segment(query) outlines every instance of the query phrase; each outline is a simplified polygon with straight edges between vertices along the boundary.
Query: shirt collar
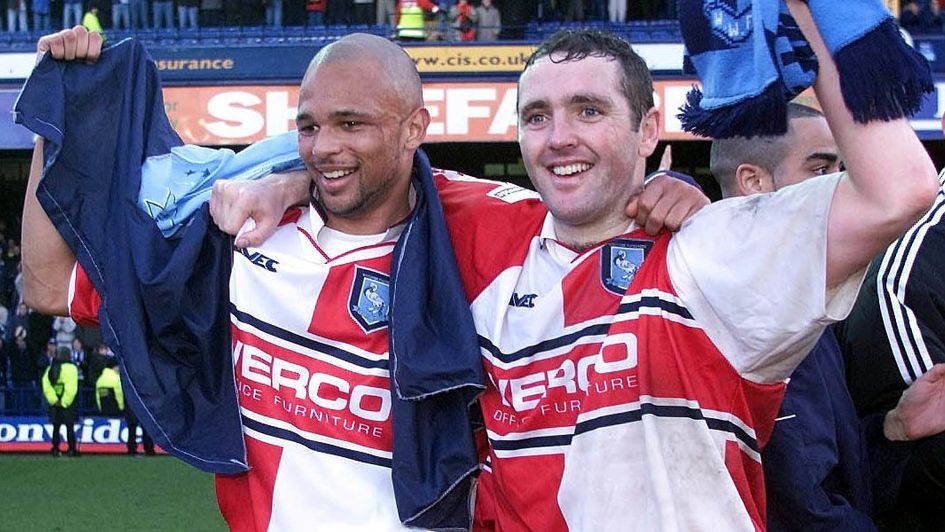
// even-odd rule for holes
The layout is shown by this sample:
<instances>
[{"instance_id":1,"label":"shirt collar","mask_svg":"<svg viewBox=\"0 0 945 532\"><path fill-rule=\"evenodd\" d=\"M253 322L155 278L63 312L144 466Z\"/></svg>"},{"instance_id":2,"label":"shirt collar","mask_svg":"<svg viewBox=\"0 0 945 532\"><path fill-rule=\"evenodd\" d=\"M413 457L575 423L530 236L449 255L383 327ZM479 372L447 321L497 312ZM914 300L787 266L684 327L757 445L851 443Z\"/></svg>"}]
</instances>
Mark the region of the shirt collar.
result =
<instances>
[{"instance_id":1,"label":"shirt collar","mask_svg":"<svg viewBox=\"0 0 945 532\"><path fill-rule=\"evenodd\" d=\"M554 225L553 214L549 211L546 215L539 234L540 243L541 249L547 249L549 245L568 250L575 255L579 255L565 245L558 241ZM625 231L621 234L627 234L639 228L635 222L631 220ZM614 235L615 238L621 235Z\"/></svg>"}]
</instances>

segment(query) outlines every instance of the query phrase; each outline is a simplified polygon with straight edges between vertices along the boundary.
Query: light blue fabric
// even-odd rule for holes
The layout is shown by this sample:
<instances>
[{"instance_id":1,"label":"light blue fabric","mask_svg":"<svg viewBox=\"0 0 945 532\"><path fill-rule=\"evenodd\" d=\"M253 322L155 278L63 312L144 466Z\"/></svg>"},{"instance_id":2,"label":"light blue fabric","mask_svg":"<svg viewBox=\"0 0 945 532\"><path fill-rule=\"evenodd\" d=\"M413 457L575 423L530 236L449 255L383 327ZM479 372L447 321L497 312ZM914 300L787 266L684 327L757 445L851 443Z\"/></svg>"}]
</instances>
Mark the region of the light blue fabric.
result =
<instances>
[{"instance_id":1,"label":"light blue fabric","mask_svg":"<svg viewBox=\"0 0 945 532\"><path fill-rule=\"evenodd\" d=\"M813 84L817 70L816 58L783 0L678 0L678 14L689 63L699 75L703 88L691 91L679 116L684 130L713 138L783 134L787 128L786 103ZM919 109L924 94L934 90L928 63L902 41L894 19L880 0L861 0L854 2L839 2L835 0L808 0L810 11L838 69L844 102L857 121L888 120L910 115Z\"/></svg>"},{"instance_id":2,"label":"light blue fabric","mask_svg":"<svg viewBox=\"0 0 945 532\"><path fill-rule=\"evenodd\" d=\"M228 149L206 148L193 145L185 145L172 148L170 153L149 157L143 165L141 186L138 201L139 207L154 219L165 237L171 237L191 219L194 213L208 201L213 184L217 179L250 180L261 178L271 173L303 169L304 165L298 153L298 139L296 130L281 135L264 139L237 153Z\"/></svg>"}]
</instances>

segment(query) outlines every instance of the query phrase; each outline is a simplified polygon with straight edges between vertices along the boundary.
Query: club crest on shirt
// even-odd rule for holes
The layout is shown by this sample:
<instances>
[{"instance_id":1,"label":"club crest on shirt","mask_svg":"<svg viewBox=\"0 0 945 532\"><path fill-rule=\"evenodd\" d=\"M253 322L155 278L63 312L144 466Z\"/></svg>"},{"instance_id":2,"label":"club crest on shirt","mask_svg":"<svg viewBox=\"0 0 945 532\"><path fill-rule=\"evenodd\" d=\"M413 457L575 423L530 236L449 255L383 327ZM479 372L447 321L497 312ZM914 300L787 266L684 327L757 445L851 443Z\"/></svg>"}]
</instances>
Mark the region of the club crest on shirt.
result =
<instances>
[{"instance_id":1,"label":"club crest on shirt","mask_svg":"<svg viewBox=\"0 0 945 532\"><path fill-rule=\"evenodd\" d=\"M388 314L390 306L390 288L389 277L377 272L356 266L354 278L349 299L349 309L352 316L365 332L372 332L388 326Z\"/></svg>"},{"instance_id":2,"label":"club crest on shirt","mask_svg":"<svg viewBox=\"0 0 945 532\"><path fill-rule=\"evenodd\" d=\"M609 290L619 295L624 295L627 289L632 282L635 275L643 263L645 256L652 246L654 242L643 240L619 239L605 245L601 251L601 282Z\"/></svg>"}]
</instances>

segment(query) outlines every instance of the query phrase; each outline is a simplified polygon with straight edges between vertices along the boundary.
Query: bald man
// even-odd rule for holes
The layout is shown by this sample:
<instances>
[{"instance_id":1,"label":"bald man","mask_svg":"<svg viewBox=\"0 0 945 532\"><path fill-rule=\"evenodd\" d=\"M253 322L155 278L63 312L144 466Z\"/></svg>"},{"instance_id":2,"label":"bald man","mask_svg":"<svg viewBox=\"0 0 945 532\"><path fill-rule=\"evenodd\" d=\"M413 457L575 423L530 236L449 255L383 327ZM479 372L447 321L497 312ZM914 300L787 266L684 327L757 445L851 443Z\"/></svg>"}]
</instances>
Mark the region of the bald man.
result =
<instances>
[{"instance_id":1,"label":"bald man","mask_svg":"<svg viewBox=\"0 0 945 532\"><path fill-rule=\"evenodd\" d=\"M392 254L412 210L411 177L424 170L414 155L422 142L431 116L422 106L421 83L412 61L397 45L370 35L351 35L324 48L314 57L302 81L298 112L299 150L316 192L312 205L288 211L274 235L253 251L234 250L229 284L230 314L234 364L249 472L217 477L217 492L222 514L233 530L402 530L392 482L392 399L388 361L388 310L393 292L390 280ZM73 276L76 259L30 193L24 212L24 223L32 245L27 253L29 302L48 313L98 315L96 304L82 312L79 303L95 301L94 289L80 266ZM97 57L100 38L77 30L43 39L39 47L67 59ZM32 172L30 189L35 189L39 171ZM33 166L43 166L39 148Z\"/></svg>"}]
</instances>

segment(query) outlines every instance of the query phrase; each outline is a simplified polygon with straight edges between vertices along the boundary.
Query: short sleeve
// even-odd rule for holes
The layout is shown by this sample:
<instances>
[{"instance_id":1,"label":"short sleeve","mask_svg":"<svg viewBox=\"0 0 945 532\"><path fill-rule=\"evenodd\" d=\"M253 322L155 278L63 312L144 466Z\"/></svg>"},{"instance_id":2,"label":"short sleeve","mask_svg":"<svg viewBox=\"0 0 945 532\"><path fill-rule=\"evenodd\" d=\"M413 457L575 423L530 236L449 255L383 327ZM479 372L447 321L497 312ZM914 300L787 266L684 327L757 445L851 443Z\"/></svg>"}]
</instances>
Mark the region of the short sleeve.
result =
<instances>
[{"instance_id":1,"label":"short sleeve","mask_svg":"<svg viewBox=\"0 0 945 532\"><path fill-rule=\"evenodd\" d=\"M707 207L691 219L671 241L668 256L668 269L674 288L708 336L740 374L752 381L766 383L786 379L812 347L826 325L844 318L852 307L866 269L827 291L826 283L827 227L830 206L838 183L844 174L834 174L809 180L774 193L727 199Z\"/></svg>"}]
</instances>

